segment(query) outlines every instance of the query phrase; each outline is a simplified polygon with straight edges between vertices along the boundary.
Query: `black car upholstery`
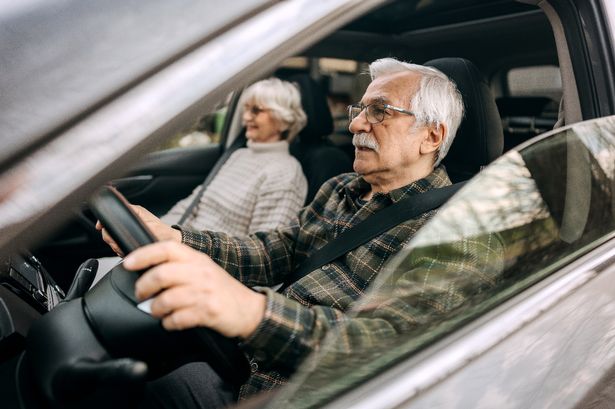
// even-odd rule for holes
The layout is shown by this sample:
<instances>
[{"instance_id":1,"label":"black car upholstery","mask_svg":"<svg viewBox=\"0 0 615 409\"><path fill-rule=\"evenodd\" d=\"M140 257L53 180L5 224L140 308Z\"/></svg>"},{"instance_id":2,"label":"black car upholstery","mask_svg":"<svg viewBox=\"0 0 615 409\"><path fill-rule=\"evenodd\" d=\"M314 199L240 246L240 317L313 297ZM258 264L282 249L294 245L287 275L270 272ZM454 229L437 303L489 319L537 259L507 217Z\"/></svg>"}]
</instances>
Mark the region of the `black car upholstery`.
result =
<instances>
[{"instance_id":1,"label":"black car upholstery","mask_svg":"<svg viewBox=\"0 0 615 409\"><path fill-rule=\"evenodd\" d=\"M462 95L465 108L465 115L458 130L454 141L448 153L443 162L452 181L457 182L469 179L483 167L502 154L504 142L500 116L493 96L483 75L471 61L461 58L452 57L450 58L441 58L429 61L424 64L436 68L441 71L454 81Z\"/></svg>"},{"instance_id":2,"label":"black car upholstery","mask_svg":"<svg viewBox=\"0 0 615 409\"><path fill-rule=\"evenodd\" d=\"M288 78L287 80L296 83L300 89L303 108L307 116L307 123L305 127L291 144L290 151L300 162L308 183L308 192L306 200L306 204L310 202L322 184L327 180L339 174L352 171L351 161L344 151L328 142L325 138L333 132L333 119L327 101L326 96L319 84L307 74L298 74Z\"/></svg>"}]
</instances>

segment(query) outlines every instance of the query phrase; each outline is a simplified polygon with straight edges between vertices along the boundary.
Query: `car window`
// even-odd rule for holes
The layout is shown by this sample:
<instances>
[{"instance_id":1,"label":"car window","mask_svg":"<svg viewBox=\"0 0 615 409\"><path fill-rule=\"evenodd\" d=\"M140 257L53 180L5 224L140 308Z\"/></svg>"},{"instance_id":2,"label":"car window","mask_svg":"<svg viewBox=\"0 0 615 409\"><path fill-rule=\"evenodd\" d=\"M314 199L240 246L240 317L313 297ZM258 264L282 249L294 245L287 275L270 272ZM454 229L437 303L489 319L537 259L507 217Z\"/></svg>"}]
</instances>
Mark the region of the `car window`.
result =
<instances>
[{"instance_id":1,"label":"car window","mask_svg":"<svg viewBox=\"0 0 615 409\"><path fill-rule=\"evenodd\" d=\"M503 72L500 77L502 84L492 87L498 96L496 100L502 120L504 135L505 151L529 139L554 128L559 118L559 106L562 95L562 83L560 69L554 65L537 65L539 66L516 67Z\"/></svg>"},{"instance_id":2,"label":"car window","mask_svg":"<svg viewBox=\"0 0 615 409\"><path fill-rule=\"evenodd\" d=\"M318 82L326 95L333 122L333 132L326 136L327 142L339 148L347 154L350 159L354 161L354 147L352 143L352 135L348 128L349 127L347 106L360 100L370 81L370 77L368 73L368 64L362 61L340 58L327 58L305 57L300 56L286 59L276 73L284 78L299 73L308 74Z\"/></svg>"},{"instance_id":3,"label":"car window","mask_svg":"<svg viewBox=\"0 0 615 409\"><path fill-rule=\"evenodd\" d=\"M521 150L511 150L477 175L394 257L390 259L372 288L354 307L349 317L314 356L307 360L291 383L273 402L274 407L306 408L319 406L434 343L538 282L605 241L615 231L615 116L577 124L546 136Z\"/></svg>"},{"instance_id":4,"label":"car window","mask_svg":"<svg viewBox=\"0 0 615 409\"><path fill-rule=\"evenodd\" d=\"M560 100L562 93L562 85L559 67L551 65L539 66L522 67L510 69L507 73L507 88L511 96L545 96L555 100Z\"/></svg>"},{"instance_id":5,"label":"car window","mask_svg":"<svg viewBox=\"0 0 615 409\"><path fill-rule=\"evenodd\" d=\"M166 149L178 147L196 147L214 144L220 144L222 141L222 134L226 123L230 120L229 105L235 93L231 92L223 99L214 105L214 107L204 114L192 125L179 132L167 141L161 145L160 149Z\"/></svg>"}]
</instances>

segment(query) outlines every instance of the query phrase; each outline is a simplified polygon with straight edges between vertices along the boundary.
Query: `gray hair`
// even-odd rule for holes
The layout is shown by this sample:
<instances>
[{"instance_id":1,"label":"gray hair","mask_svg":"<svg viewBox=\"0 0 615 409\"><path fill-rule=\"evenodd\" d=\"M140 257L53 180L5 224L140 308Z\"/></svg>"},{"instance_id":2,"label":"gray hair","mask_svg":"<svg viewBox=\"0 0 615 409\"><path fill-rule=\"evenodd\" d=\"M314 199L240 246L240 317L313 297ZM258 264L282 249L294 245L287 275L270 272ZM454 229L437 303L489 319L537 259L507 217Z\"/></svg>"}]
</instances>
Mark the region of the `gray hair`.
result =
<instances>
[{"instance_id":1,"label":"gray hair","mask_svg":"<svg viewBox=\"0 0 615 409\"><path fill-rule=\"evenodd\" d=\"M419 88L412 97L410 103L418 125L433 125L446 124L446 131L434 165L438 166L447 153L454 139L464 114L463 99L455 83L440 71L434 68L400 61L393 58L385 58L377 60L370 64L369 69L372 80L382 76L405 72L419 73L421 77Z\"/></svg>"},{"instance_id":2,"label":"gray hair","mask_svg":"<svg viewBox=\"0 0 615 409\"><path fill-rule=\"evenodd\" d=\"M289 82L281 80L277 78L269 78L257 82L248 87L242 94L242 104L251 103L271 110L272 116L282 123L285 128L282 131L282 137L290 142L305 126L307 122L307 118L301 104L301 97L297 86Z\"/></svg>"}]
</instances>

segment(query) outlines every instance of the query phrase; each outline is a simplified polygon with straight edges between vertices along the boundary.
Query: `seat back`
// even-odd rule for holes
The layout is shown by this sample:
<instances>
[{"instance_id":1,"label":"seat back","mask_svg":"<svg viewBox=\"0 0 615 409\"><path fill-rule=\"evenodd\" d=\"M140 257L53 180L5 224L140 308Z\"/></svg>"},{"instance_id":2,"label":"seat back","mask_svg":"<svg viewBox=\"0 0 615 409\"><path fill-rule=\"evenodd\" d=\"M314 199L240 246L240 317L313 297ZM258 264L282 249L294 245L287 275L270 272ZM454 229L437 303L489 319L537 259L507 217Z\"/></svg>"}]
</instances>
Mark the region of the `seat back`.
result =
<instances>
[{"instance_id":1,"label":"seat back","mask_svg":"<svg viewBox=\"0 0 615 409\"><path fill-rule=\"evenodd\" d=\"M307 124L290 146L290 151L301 164L308 183L308 192L305 204L311 202L321 185L330 178L343 173L352 171L352 163L344 151L328 142L325 138L333 132L333 121L326 97L321 86L307 74L297 74L285 79L297 84L300 90L302 101L302 105L307 117Z\"/></svg>"},{"instance_id":2,"label":"seat back","mask_svg":"<svg viewBox=\"0 0 615 409\"><path fill-rule=\"evenodd\" d=\"M425 63L424 65L433 67L441 71L455 82L463 98L465 113L464 117L448 153L443 162L452 181L457 182L469 179L485 166L502 154L504 141L500 116L493 96L483 75L473 63L463 58L439 58Z\"/></svg>"},{"instance_id":3,"label":"seat back","mask_svg":"<svg viewBox=\"0 0 615 409\"><path fill-rule=\"evenodd\" d=\"M496 102L502 121L504 136L504 152L535 136L553 129L558 119L559 104L550 98L546 97L520 96L497 97Z\"/></svg>"}]
</instances>

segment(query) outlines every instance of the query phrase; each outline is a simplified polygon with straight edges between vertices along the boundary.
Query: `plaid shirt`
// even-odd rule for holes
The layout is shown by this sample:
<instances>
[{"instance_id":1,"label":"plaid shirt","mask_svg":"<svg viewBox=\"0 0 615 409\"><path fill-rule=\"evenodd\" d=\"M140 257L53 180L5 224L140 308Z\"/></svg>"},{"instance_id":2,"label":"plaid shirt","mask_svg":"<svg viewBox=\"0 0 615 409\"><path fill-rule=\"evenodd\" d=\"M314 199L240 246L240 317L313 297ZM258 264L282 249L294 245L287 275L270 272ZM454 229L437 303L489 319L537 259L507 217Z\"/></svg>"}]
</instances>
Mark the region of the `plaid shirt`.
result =
<instances>
[{"instance_id":1,"label":"plaid shirt","mask_svg":"<svg viewBox=\"0 0 615 409\"><path fill-rule=\"evenodd\" d=\"M396 252L435 214L435 210L405 222L351 251L344 256L312 272L279 293L266 288L258 290L267 295L267 304L264 318L252 336L244 342L245 352L251 357L252 375L240 392L241 397L282 385L311 351L316 350L329 330L345 319L345 313L374 280L389 257ZM345 230L357 224L374 213L406 197L419 194L435 187L443 187L451 183L443 167L438 167L427 177L385 194L377 193L361 207L359 198L370 190L370 185L354 173L344 174L330 180L321 187L313 202L301 211L298 224L272 231L259 233L240 238L213 232L199 232L180 227L183 243L206 253L229 273L248 286L270 286L281 282L309 256Z\"/></svg>"}]
</instances>

